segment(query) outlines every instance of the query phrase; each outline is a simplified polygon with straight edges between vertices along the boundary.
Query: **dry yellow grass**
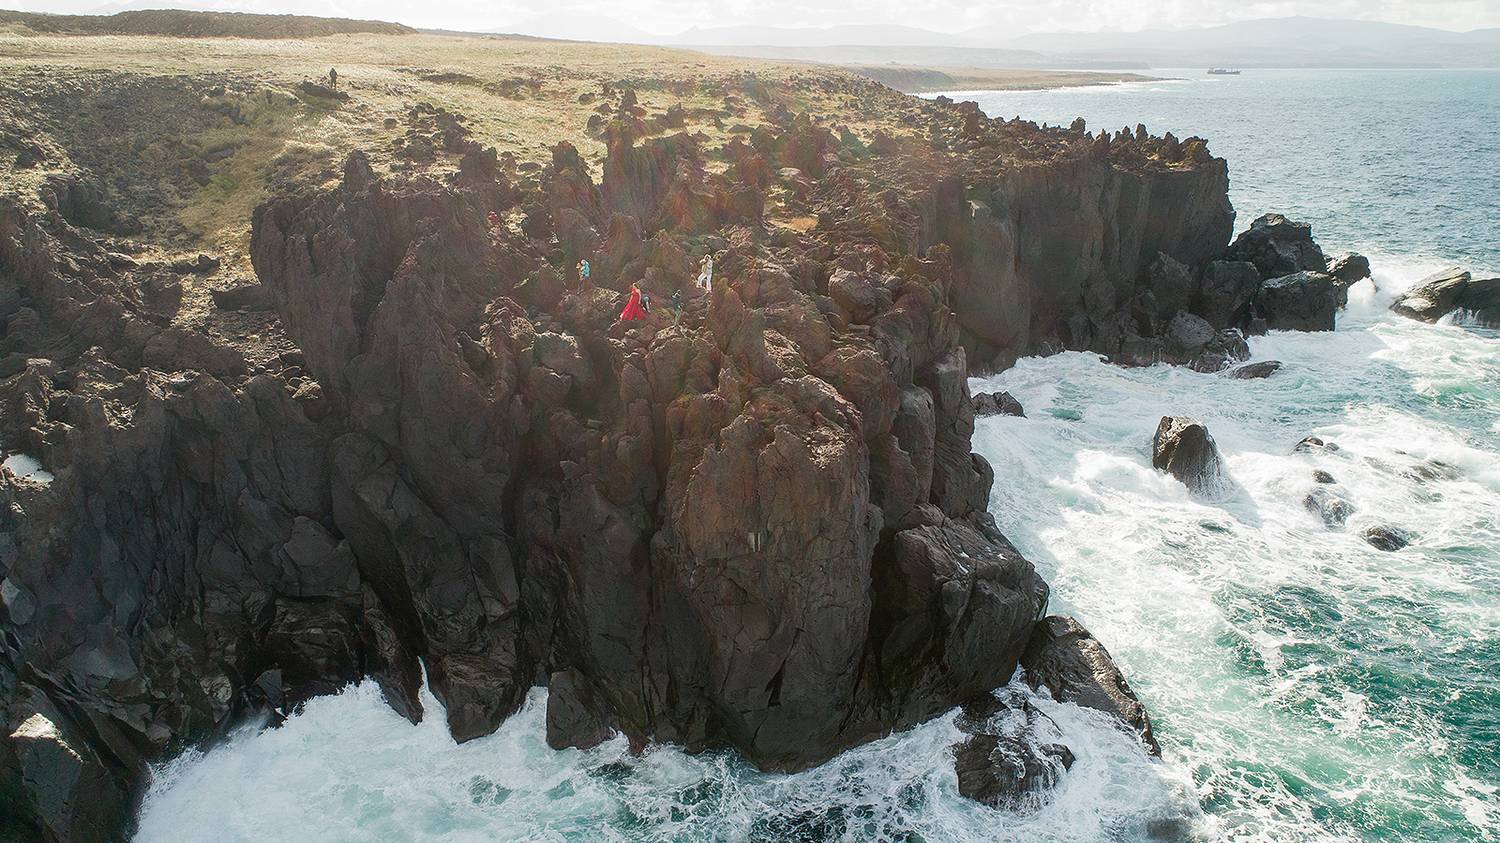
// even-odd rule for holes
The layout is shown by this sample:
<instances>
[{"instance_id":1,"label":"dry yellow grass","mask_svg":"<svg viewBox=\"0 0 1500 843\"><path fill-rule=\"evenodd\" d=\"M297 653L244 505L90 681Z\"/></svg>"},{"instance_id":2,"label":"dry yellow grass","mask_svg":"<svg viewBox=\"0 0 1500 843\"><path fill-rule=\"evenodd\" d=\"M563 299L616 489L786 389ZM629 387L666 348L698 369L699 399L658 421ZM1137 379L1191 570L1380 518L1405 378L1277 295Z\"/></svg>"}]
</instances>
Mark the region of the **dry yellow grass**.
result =
<instances>
[{"instance_id":1,"label":"dry yellow grass","mask_svg":"<svg viewBox=\"0 0 1500 843\"><path fill-rule=\"evenodd\" d=\"M791 79L843 74L832 67L711 56L685 50L479 36L417 35L345 35L289 40L207 39L115 35L93 36L37 35L13 28L0 32L0 98L36 99L33 88L75 88L85 97L105 80L129 77L199 90L227 82L228 91L200 95L196 108L169 110L143 93L93 122L69 113L55 139L70 155L90 143L87 134L118 132L135 136L110 159L108 170L141 168L146 179L154 162L168 167L163 148L225 154L214 158L208 183L158 191L174 209L177 232L155 231L185 249L200 245L243 263L250 213L276 178L311 185L329 179L342 156L356 147L370 151L377 167L392 167L391 147L406 130L405 114L412 106L425 102L461 115L474 140L523 160L541 161L558 141L569 141L595 164L603 159L604 144L586 127L605 85L632 87L649 115L679 104L691 115L684 129L721 142L738 122L755 126L765 115L746 97L746 114L715 123L708 117L693 119L693 110L723 110L723 96L701 83L751 74L772 84ZM845 97L805 86L783 86L783 100L793 107L835 117L856 129L880 118ZM347 103L306 95L298 90L303 79L322 79L334 67ZM47 170L15 171L3 160L0 175L17 193L33 192ZM45 126L53 115L42 113L36 119Z\"/></svg>"}]
</instances>

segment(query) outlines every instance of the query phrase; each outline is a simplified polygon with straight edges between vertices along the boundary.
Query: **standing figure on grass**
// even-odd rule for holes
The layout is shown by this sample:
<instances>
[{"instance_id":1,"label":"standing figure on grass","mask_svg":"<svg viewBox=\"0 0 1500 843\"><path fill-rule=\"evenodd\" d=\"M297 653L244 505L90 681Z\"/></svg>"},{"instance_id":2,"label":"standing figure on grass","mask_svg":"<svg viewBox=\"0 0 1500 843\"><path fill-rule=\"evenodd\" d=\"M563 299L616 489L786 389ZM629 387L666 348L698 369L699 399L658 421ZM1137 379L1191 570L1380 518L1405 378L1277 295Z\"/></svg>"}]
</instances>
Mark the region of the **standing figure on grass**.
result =
<instances>
[{"instance_id":1,"label":"standing figure on grass","mask_svg":"<svg viewBox=\"0 0 1500 843\"><path fill-rule=\"evenodd\" d=\"M641 302L642 294L638 286L633 284L630 292L630 296L619 317L620 321L639 321L646 319L646 312L643 308Z\"/></svg>"}]
</instances>

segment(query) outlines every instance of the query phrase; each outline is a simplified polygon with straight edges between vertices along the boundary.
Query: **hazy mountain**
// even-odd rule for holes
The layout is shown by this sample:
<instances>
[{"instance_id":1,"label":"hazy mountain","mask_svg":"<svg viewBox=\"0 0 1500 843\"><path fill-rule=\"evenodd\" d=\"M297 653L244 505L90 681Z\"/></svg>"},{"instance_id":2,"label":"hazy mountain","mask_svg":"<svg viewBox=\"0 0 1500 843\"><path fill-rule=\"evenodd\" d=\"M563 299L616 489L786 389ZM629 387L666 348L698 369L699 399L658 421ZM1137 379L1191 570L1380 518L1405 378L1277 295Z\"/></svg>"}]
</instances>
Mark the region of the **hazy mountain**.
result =
<instances>
[{"instance_id":1,"label":"hazy mountain","mask_svg":"<svg viewBox=\"0 0 1500 843\"><path fill-rule=\"evenodd\" d=\"M1150 30L1128 33L1087 33L1071 32L1033 33L1006 40L997 45L1034 50L1064 61L1111 62L1143 62L1157 66L1191 66L1207 64L1253 66L1500 66L1500 30L1478 30L1467 33L1371 21L1291 17L1248 21L1203 28L1180 30Z\"/></svg>"},{"instance_id":2,"label":"hazy mountain","mask_svg":"<svg viewBox=\"0 0 1500 843\"><path fill-rule=\"evenodd\" d=\"M487 28L491 31L513 33L556 39L621 43L650 44L664 43L664 38L613 18L601 16L542 16Z\"/></svg>"},{"instance_id":3,"label":"hazy mountain","mask_svg":"<svg viewBox=\"0 0 1500 843\"><path fill-rule=\"evenodd\" d=\"M968 36L943 33L913 27L893 25L843 25L824 27L803 27L799 28L748 25L706 28L695 27L666 39L667 43L688 46L733 46L820 47L844 45L922 47L957 46L985 46L980 40Z\"/></svg>"},{"instance_id":4,"label":"hazy mountain","mask_svg":"<svg viewBox=\"0 0 1500 843\"><path fill-rule=\"evenodd\" d=\"M853 25L811 28L740 26L690 29L676 36L650 41L694 47L717 53L758 57L843 62L941 64L947 66L1014 67L1187 67L1211 65L1317 67L1388 66L1500 66L1500 28L1461 32L1372 21L1290 17L1254 20L1194 29L1123 32L1046 32L1021 34L1006 26L979 27L956 35L907 26Z\"/></svg>"}]
</instances>

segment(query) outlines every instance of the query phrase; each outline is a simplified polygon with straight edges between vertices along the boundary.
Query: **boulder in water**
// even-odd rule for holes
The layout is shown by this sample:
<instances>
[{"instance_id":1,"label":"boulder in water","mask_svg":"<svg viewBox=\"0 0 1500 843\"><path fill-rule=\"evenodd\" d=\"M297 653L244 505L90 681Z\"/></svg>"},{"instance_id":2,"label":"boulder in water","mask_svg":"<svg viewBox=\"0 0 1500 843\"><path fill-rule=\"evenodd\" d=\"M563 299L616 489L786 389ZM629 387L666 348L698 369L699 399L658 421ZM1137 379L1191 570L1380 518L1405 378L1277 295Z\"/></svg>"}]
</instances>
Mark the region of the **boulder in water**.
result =
<instances>
[{"instance_id":1,"label":"boulder in water","mask_svg":"<svg viewBox=\"0 0 1500 843\"><path fill-rule=\"evenodd\" d=\"M1054 743L1033 746L1019 738L989 734L976 734L954 748L959 794L992 807L1019 810L1026 806L1026 796L1053 788L1074 762L1074 755L1066 745Z\"/></svg>"},{"instance_id":2,"label":"boulder in water","mask_svg":"<svg viewBox=\"0 0 1500 843\"><path fill-rule=\"evenodd\" d=\"M1343 282L1328 274L1316 271L1300 271L1295 273L1265 280L1255 301L1255 307L1270 330L1331 331L1335 326L1335 315L1347 302L1347 287Z\"/></svg>"},{"instance_id":3,"label":"boulder in water","mask_svg":"<svg viewBox=\"0 0 1500 843\"><path fill-rule=\"evenodd\" d=\"M1402 549L1410 544L1410 537L1406 532L1400 529L1384 525L1374 525L1363 531L1362 538L1373 547L1385 551L1392 552Z\"/></svg>"},{"instance_id":4,"label":"boulder in water","mask_svg":"<svg viewBox=\"0 0 1500 843\"><path fill-rule=\"evenodd\" d=\"M1450 463L1435 459L1428 459L1416 463L1404 472L1405 476L1420 483L1442 480L1456 480L1460 475L1458 468Z\"/></svg>"},{"instance_id":5,"label":"boulder in water","mask_svg":"<svg viewBox=\"0 0 1500 843\"><path fill-rule=\"evenodd\" d=\"M1322 470L1315 470L1313 473L1313 478L1316 483L1325 484L1334 484L1338 481L1329 473Z\"/></svg>"},{"instance_id":6,"label":"boulder in water","mask_svg":"<svg viewBox=\"0 0 1500 843\"><path fill-rule=\"evenodd\" d=\"M1298 453L1308 453L1316 451L1322 451L1335 452L1341 449L1336 443L1330 441L1326 441L1316 436L1306 436L1293 447L1293 452Z\"/></svg>"},{"instance_id":7,"label":"boulder in water","mask_svg":"<svg viewBox=\"0 0 1500 843\"><path fill-rule=\"evenodd\" d=\"M1227 328L1217 332L1201 351L1188 362L1189 367L1198 372L1211 373L1222 371L1237 363L1246 359L1250 356L1249 348L1244 336L1238 328Z\"/></svg>"},{"instance_id":8,"label":"boulder in water","mask_svg":"<svg viewBox=\"0 0 1500 843\"><path fill-rule=\"evenodd\" d=\"M1230 372L1229 377L1237 379L1265 379L1282 367L1281 361L1267 360L1248 364L1237 368Z\"/></svg>"},{"instance_id":9,"label":"boulder in water","mask_svg":"<svg viewBox=\"0 0 1500 843\"><path fill-rule=\"evenodd\" d=\"M1002 415L1021 417L1025 417L1024 409L1020 402L1007 391L989 393L978 393L973 396L974 411L977 416Z\"/></svg>"},{"instance_id":10,"label":"boulder in water","mask_svg":"<svg viewBox=\"0 0 1500 843\"><path fill-rule=\"evenodd\" d=\"M1269 279L1307 271L1322 273L1328 270L1328 262L1320 247L1312 238L1310 225L1289 220L1281 214L1268 213L1255 220L1249 229L1240 234L1225 253L1224 259L1228 261L1245 261L1255 264L1262 278Z\"/></svg>"},{"instance_id":11,"label":"boulder in water","mask_svg":"<svg viewBox=\"0 0 1500 843\"><path fill-rule=\"evenodd\" d=\"M1455 311L1462 312L1473 321L1483 325L1500 325L1500 278L1474 280L1470 272L1454 267L1426 277L1394 302L1391 310L1406 317L1432 323Z\"/></svg>"},{"instance_id":12,"label":"boulder in water","mask_svg":"<svg viewBox=\"0 0 1500 843\"><path fill-rule=\"evenodd\" d=\"M1181 481L1195 494L1211 493L1221 490L1225 480L1221 456L1212 437L1204 425L1190 418L1163 416L1153 439L1153 467L1166 471Z\"/></svg>"},{"instance_id":13,"label":"boulder in water","mask_svg":"<svg viewBox=\"0 0 1500 843\"><path fill-rule=\"evenodd\" d=\"M1306 509L1319 517L1329 529L1341 529L1355 509L1352 503L1338 493L1326 488L1317 488L1307 494L1303 502Z\"/></svg>"},{"instance_id":14,"label":"boulder in water","mask_svg":"<svg viewBox=\"0 0 1500 843\"><path fill-rule=\"evenodd\" d=\"M1154 736L1148 712L1130 688L1123 674L1114 663L1105 647L1074 619L1063 616L1048 616L1036 624L1021 659L1027 682L1037 688L1046 687L1057 699L1114 715L1137 734L1153 756L1160 756L1160 748Z\"/></svg>"},{"instance_id":15,"label":"boulder in water","mask_svg":"<svg viewBox=\"0 0 1500 843\"><path fill-rule=\"evenodd\" d=\"M1014 689L1001 689L999 697L992 694L964 705L956 724L970 737L952 747L960 795L990 806L1020 812L1028 812L1040 807L1047 791L1056 786L1076 759L1069 747L1052 739L1059 734L1056 724Z\"/></svg>"}]
</instances>

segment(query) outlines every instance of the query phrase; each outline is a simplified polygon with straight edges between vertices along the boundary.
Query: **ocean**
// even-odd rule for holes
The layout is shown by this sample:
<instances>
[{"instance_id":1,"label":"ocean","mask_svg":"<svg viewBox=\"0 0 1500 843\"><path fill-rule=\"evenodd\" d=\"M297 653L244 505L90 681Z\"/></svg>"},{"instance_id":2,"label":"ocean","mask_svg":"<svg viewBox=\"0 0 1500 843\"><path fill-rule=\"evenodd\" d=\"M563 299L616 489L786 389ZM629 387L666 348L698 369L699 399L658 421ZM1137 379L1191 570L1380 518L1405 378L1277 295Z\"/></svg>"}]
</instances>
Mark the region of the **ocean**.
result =
<instances>
[{"instance_id":1,"label":"ocean","mask_svg":"<svg viewBox=\"0 0 1500 843\"><path fill-rule=\"evenodd\" d=\"M138 841L389 840L803 840L807 841L1500 840L1500 333L1453 324L1423 325L1388 313L1390 299L1424 274L1451 264L1499 274L1500 71L1385 71L1248 70L1239 77L1205 77L1199 69L1173 81L1028 93L969 93L989 114L1065 124L1082 115L1092 128L1135 126L1209 138L1211 151L1228 159L1240 228L1267 210L1310 222L1325 251L1358 250L1371 258L1376 278L1357 285L1334 334L1275 333L1249 341L1254 359L1280 359L1285 368L1267 380L1242 381L1165 366L1123 370L1078 352L1028 359L972 388L1011 390L1029 417L980 419L974 445L997 469L991 509L1004 531L1054 585L1052 611L1076 615L1110 649L1153 715L1165 757L1157 763L1100 714L1033 695L1078 759L1052 797L1025 815L991 811L958 796L948 748L959 736L952 713L795 775L761 775L727 751L693 756L662 746L634 758L621 738L587 752L546 749L541 689L494 735L456 746L437 715L413 728L387 708L371 683L314 701L276 730L247 726L222 744L159 766L141 809ZM1150 467L1150 437L1162 414L1189 414L1208 424L1226 458L1234 488L1220 501L1205 504ZM1316 468L1332 474L1355 509L1345 530L1329 530L1302 506ZM1372 524L1405 529L1415 542L1394 554L1373 549L1358 534ZM1339 451L1292 453L1308 434L1339 444Z\"/></svg>"}]
</instances>

